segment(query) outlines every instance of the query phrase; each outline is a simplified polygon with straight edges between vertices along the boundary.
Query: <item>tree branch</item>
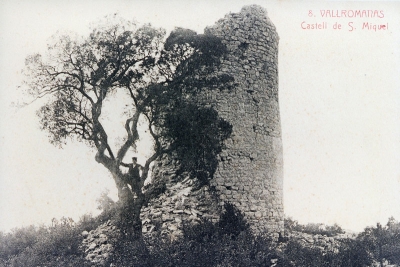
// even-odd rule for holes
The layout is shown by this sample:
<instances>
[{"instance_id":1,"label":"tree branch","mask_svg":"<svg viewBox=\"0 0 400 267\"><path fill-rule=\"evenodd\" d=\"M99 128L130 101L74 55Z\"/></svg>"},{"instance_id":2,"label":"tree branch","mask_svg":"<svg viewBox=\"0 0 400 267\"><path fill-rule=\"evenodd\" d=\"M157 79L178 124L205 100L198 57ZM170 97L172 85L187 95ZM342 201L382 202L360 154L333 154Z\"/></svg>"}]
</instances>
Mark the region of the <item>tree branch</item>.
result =
<instances>
[{"instance_id":1,"label":"tree branch","mask_svg":"<svg viewBox=\"0 0 400 267\"><path fill-rule=\"evenodd\" d=\"M141 113L137 108L135 112L135 113L131 118L127 119L126 123L125 124L125 128L127 132L128 136L127 139L123 145L122 145L117 154L117 161L121 162L128 150L135 142L138 138L139 136L137 130L137 126L139 118ZM132 125L130 128L130 123L132 123Z\"/></svg>"}]
</instances>

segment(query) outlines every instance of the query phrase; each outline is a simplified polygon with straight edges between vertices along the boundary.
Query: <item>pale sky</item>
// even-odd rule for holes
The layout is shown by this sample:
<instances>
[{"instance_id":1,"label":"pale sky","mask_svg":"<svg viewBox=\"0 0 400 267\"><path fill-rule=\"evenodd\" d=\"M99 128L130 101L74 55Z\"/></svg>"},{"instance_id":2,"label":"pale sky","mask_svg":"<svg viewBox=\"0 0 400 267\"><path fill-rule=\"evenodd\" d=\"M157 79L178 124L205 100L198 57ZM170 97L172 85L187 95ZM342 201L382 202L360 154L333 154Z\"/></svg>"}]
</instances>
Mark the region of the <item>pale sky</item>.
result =
<instances>
[{"instance_id":1,"label":"pale sky","mask_svg":"<svg viewBox=\"0 0 400 267\"><path fill-rule=\"evenodd\" d=\"M391 2L259 1L225 1L221 0L205 1L146 1L134 0L100 1L0 0L0 230L40 223L50 224L52 218L69 217L76 219L85 213L96 212L96 198L107 188L116 193L113 182L106 169L94 161L94 152L79 143L70 143L61 150L49 144L46 133L41 131L35 112L40 106L40 101L22 109L15 109L11 103L21 101L22 95L18 90L25 57L36 52L44 52L49 38L59 30L87 34L90 24L109 14L119 13L123 17L170 30L177 26L193 29L199 33L229 12L239 12L242 6L255 3L265 7L280 36L279 55L279 90L284 152L284 213L303 223L309 222L330 224L337 223L346 229L358 231L377 222L386 223L390 215L400 220L400 14L400 2ZM376 10L383 13L384 18L321 17L325 9L335 16L335 11ZM386 30L367 30L361 28L364 22L387 26ZM326 22L327 29L302 29L302 25ZM332 29L335 22L342 24L342 30ZM354 30L350 32L349 22L353 22Z\"/></svg>"}]
</instances>

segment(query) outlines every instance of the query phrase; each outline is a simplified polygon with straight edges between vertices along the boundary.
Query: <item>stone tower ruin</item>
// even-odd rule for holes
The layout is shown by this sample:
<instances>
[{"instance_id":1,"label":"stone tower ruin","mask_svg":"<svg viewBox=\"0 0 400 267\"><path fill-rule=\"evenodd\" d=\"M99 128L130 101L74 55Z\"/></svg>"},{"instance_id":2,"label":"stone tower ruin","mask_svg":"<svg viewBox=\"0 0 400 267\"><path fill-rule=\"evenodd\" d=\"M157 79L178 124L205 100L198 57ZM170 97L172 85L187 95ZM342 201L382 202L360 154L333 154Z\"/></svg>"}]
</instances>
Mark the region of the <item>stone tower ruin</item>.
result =
<instances>
[{"instance_id":1,"label":"stone tower ruin","mask_svg":"<svg viewBox=\"0 0 400 267\"><path fill-rule=\"evenodd\" d=\"M181 221L194 221L204 218L216 220L224 202L230 202L243 212L253 231L258 234L283 232L283 169L282 146L278 96L278 37L275 27L268 17L265 8L255 5L243 7L239 13L232 13L227 15L213 26L205 29L205 33L220 37L228 49L228 53L223 60L218 72L233 76L237 86L231 90L206 90L200 94L198 100L200 105L213 107L223 119L232 124L233 130L231 137L225 141L225 148L219 156L219 163L210 186L216 189L214 194L206 187L196 192L190 191L190 183L186 181L170 186L166 193L143 210L144 233L152 230L155 220L161 224L164 232L179 232ZM167 176L173 173L173 163L164 163L157 174Z\"/></svg>"},{"instance_id":2,"label":"stone tower ruin","mask_svg":"<svg viewBox=\"0 0 400 267\"><path fill-rule=\"evenodd\" d=\"M279 39L275 27L267 16L266 10L258 6L245 6L239 13L227 15L213 26L206 29L206 33L220 37L229 50L228 55L222 62L221 72L233 75L238 85L232 92L208 92L207 101L218 111L219 115L233 125L233 133L231 137L226 143L226 148L220 155L220 161L212 183L220 193L220 199L235 204L246 216L247 220L256 232L283 231L283 165L281 131L278 98L278 43Z\"/></svg>"},{"instance_id":3,"label":"stone tower ruin","mask_svg":"<svg viewBox=\"0 0 400 267\"><path fill-rule=\"evenodd\" d=\"M152 200L147 207L141 209L142 229L144 236L160 230L161 235L174 239L182 234L183 223L195 223L205 219L217 222L224 203L229 202L235 205L244 215L254 234L272 235L276 238L279 233L283 232L283 165L281 132L278 99L278 36L275 28L262 7L256 6L246 6L238 13L227 15L213 26L205 29L205 33L220 37L227 48L228 52L217 72L233 76L237 85L231 90L203 90L197 99L199 105L213 107L223 119L232 125L233 131L229 139L225 140L225 147L219 156L217 169L209 186L204 186L197 190L193 190L193 180L188 177L179 182L172 182L176 177L176 170L179 164L171 157L166 155L153 167L153 175L161 176L162 180L167 181L166 190L161 196ZM111 235L115 228L109 221L90 233L84 232L85 238L82 244L87 254L86 259L96 264L107 259L112 248L108 242L104 243L104 236Z\"/></svg>"}]
</instances>

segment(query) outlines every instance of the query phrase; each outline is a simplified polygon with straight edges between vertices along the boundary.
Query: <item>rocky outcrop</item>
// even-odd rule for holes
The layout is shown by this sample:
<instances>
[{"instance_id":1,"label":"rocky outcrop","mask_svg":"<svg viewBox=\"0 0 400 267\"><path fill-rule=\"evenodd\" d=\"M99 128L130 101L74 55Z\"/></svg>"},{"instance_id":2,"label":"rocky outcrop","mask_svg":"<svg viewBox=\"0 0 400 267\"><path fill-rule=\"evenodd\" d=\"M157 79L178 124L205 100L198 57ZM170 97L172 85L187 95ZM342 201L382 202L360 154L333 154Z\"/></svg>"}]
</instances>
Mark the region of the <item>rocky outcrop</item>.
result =
<instances>
[{"instance_id":1,"label":"rocky outcrop","mask_svg":"<svg viewBox=\"0 0 400 267\"><path fill-rule=\"evenodd\" d=\"M83 240L81 248L85 253L86 255L85 259L97 266L104 266L107 260L112 254L114 250L114 245L117 240L119 236L119 232L117 228L113 225L110 220L95 229L89 232L85 231L82 232Z\"/></svg>"},{"instance_id":2,"label":"rocky outcrop","mask_svg":"<svg viewBox=\"0 0 400 267\"><path fill-rule=\"evenodd\" d=\"M220 212L218 204L218 200L208 186L203 187L198 189L194 189L194 185L195 181L186 177L181 178L177 183L175 173L177 167L176 163L168 157L164 157L158 164L163 167L155 171L154 175L161 176L163 181L167 181L166 187L166 191L158 197L150 201L147 207L143 207L141 213L141 217L143 225L142 231L145 236L149 236L156 231L165 237L174 240L182 234L182 228L184 223L193 224L205 219L212 221L218 221Z\"/></svg>"},{"instance_id":3,"label":"rocky outcrop","mask_svg":"<svg viewBox=\"0 0 400 267\"><path fill-rule=\"evenodd\" d=\"M186 184L190 181L186 180L175 185L165 194L159 198L151 202L149 206L142 209L143 234L149 234L155 230L160 231L162 235L174 239L182 234L183 223L196 223L203 219L207 219L214 222L219 219L219 215L213 208L212 202L213 200L208 187L204 187L199 190L191 191L192 187Z\"/></svg>"}]
</instances>

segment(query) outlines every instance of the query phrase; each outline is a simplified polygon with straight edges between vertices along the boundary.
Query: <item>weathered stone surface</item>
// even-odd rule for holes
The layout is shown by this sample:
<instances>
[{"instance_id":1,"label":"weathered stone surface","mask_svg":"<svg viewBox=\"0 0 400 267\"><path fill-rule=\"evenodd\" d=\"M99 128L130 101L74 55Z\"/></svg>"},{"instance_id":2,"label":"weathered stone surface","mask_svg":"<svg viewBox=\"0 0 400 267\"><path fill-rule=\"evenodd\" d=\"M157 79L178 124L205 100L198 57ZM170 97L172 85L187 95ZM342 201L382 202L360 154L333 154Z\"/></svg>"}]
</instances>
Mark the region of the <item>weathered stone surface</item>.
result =
<instances>
[{"instance_id":1,"label":"weathered stone surface","mask_svg":"<svg viewBox=\"0 0 400 267\"><path fill-rule=\"evenodd\" d=\"M282 147L278 95L278 37L275 27L269 19L264 8L255 5L243 7L239 13L228 14L213 26L205 29L205 33L220 37L229 50L228 55L221 60L221 66L215 73L232 75L237 85L233 90L203 90L198 96L197 100L200 105L214 108L222 118L232 124L233 132L230 138L225 141L225 149L220 153L218 167L210 184L214 191L206 187L199 191L192 192L191 179L183 179L179 184L169 183L164 195L152 201L148 207L142 209L142 220L147 219L142 231L148 235L150 227L161 224L161 232L172 236L181 231L182 221L194 222L206 217L216 222L225 202L232 202L243 212L253 231L262 234L283 232L283 170ZM167 182L173 180L177 162L166 157L160 161L154 169L154 175L162 175Z\"/></svg>"},{"instance_id":2,"label":"weathered stone surface","mask_svg":"<svg viewBox=\"0 0 400 267\"><path fill-rule=\"evenodd\" d=\"M231 202L244 212L254 232L259 233L283 231L283 168L281 131L278 98L278 43L279 39L275 27L269 19L265 10L258 6L245 6L238 14L228 14L213 26L206 29L205 33L220 37L229 50L228 54L223 60L219 73L233 75L238 85L233 91L225 90L209 90L199 97L199 101L216 109L222 118L231 123L233 127L233 134L226 142L226 148L220 155L221 159L214 177L213 184L218 192L221 200ZM246 199L250 204L246 207L242 202Z\"/></svg>"},{"instance_id":3,"label":"weathered stone surface","mask_svg":"<svg viewBox=\"0 0 400 267\"><path fill-rule=\"evenodd\" d=\"M119 235L118 231L114 225L112 225L111 221L107 221L107 222L97 227L96 229L89 232L85 231L81 232L84 238L81 245L81 249L86 253L86 260L90 261L98 266L103 266L106 261L112 253L114 249L113 246L114 242L118 239Z\"/></svg>"},{"instance_id":4,"label":"weathered stone surface","mask_svg":"<svg viewBox=\"0 0 400 267\"><path fill-rule=\"evenodd\" d=\"M202 217L211 216L210 220L217 220L219 212L216 198L209 192L208 187L205 187L195 191L192 190L192 180L188 179L183 179L182 182L167 184L167 191L160 197L152 200L147 207L142 208L141 217L143 224L142 231L144 235L151 235L155 229L163 234L165 238L175 239L182 234L182 228L183 222L198 222ZM174 164L168 159L164 159L161 165L171 168ZM168 181L174 178L174 171L163 178ZM159 175L160 174L157 169L155 175ZM157 226L162 228L157 230Z\"/></svg>"}]
</instances>

